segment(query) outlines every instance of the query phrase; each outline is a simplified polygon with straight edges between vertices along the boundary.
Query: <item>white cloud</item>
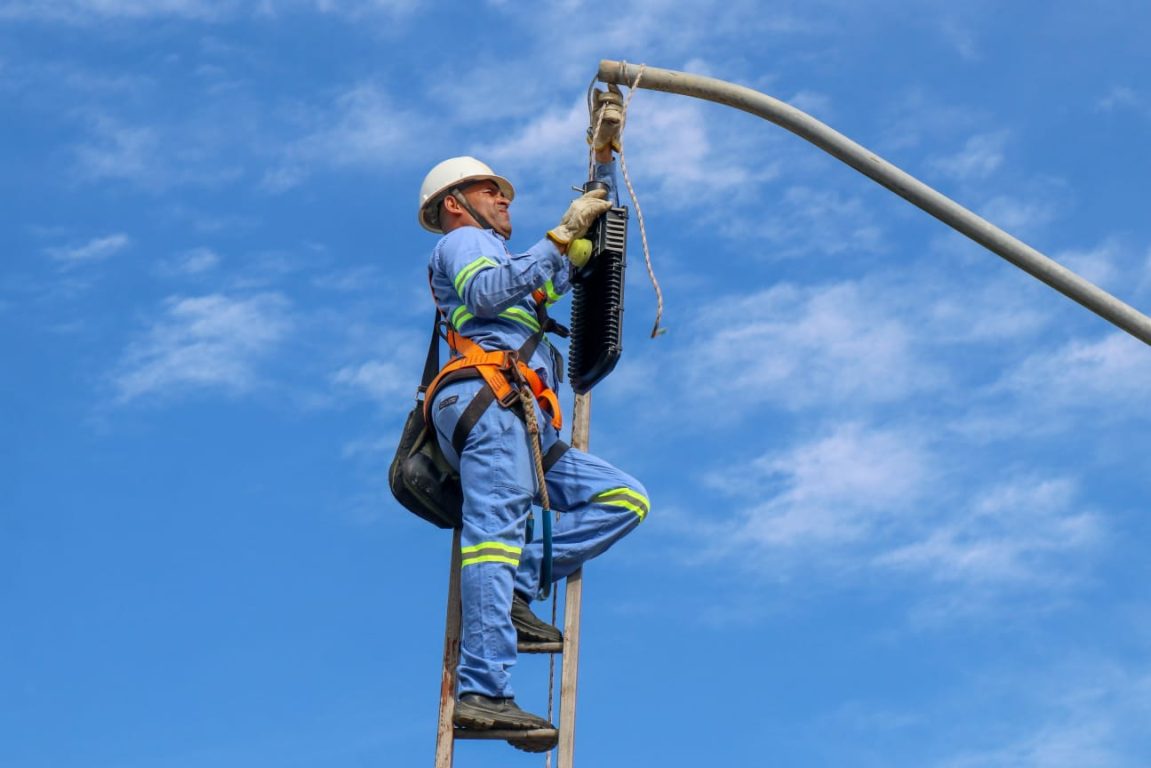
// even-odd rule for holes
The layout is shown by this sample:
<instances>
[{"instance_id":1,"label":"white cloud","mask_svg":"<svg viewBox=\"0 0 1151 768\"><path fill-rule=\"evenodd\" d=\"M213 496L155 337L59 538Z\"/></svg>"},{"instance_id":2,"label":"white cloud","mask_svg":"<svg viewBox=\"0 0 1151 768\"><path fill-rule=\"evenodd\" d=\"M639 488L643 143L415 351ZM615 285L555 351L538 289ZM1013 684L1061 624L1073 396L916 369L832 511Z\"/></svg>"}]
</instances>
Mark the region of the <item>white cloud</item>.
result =
<instances>
[{"instance_id":1,"label":"white cloud","mask_svg":"<svg viewBox=\"0 0 1151 768\"><path fill-rule=\"evenodd\" d=\"M1097 515L1077 509L1075 483L1067 478L1024 478L1004 485L983 490L970 501L968 509L951 515L926 531L920 540L884 553L875 560L877 565L924 574L933 580L968 585L997 585L1043 584L1061 580L1073 570L1074 556L1091 550L1102 540L1103 526Z\"/></svg>"},{"instance_id":2,"label":"white cloud","mask_svg":"<svg viewBox=\"0 0 1151 768\"><path fill-rule=\"evenodd\" d=\"M978 614L993 614L1007 607L1045 609L1085 583L1083 577L1108 539L1104 518L1079 502L1076 481L1066 476L1014 473L1012 479L999 483L972 475L962 446L948 444L946 458L938 436L907 426L874 427L847 421L818 436L708 475L707 484L731 498L728 506L736 511L725 520L696 520L683 533L693 541L693 562L736 562L757 575L785 578L803 569L805 579L817 578L809 564L818 563L818 579L841 587L865 574L911 592L909 618L935 625Z\"/></svg>"},{"instance_id":3,"label":"white cloud","mask_svg":"<svg viewBox=\"0 0 1151 768\"><path fill-rule=\"evenodd\" d=\"M66 267L103 261L122 251L131 244L131 238L127 235L120 232L107 236L95 238L80 245L73 246L55 247L47 250L48 255L55 261L59 262Z\"/></svg>"},{"instance_id":4,"label":"white cloud","mask_svg":"<svg viewBox=\"0 0 1151 768\"><path fill-rule=\"evenodd\" d=\"M127 126L105 116L98 116L93 119L91 140L75 148L80 173L84 178L95 181L114 179L144 181L155 172L159 163L159 140L155 129L148 127Z\"/></svg>"},{"instance_id":5,"label":"white cloud","mask_svg":"<svg viewBox=\"0 0 1151 768\"><path fill-rule=\"evenodd\" d=\"M716 119L723 107L640 89L631 101L624 133L624 160L632 177L639 180L641 200L658 198L662 207L674 210L686 208L699 212L699 199L724 199L736 194L749 197L761 195L764 184L779 175L776 163L748 164L751 146L774 140L774 136L750 135L726 121ZM490 160L518 178L534 183L553 182L559 168L570 167L572 158L582 158L587 152L585 133L589 120L582 90L579 99L547 110L539 115L529 115L521 122L518 115L509 115L504 119L516 129L501 131L498 138L468 149L478 156ZM621 195L627 195L620 173Z\"/></svg>"},{"instance_id":6,"label":"white cloud","mask_svg":"<svg viewBox=\"0 0 1151 768\"><path fill-rule=\"evenodd\" d=\"M829 255L873 253L884 249L884 237L882 228L875 224L876 217L865 208L861 200L829 189L816 189L805 186L794 186L787 189L779 202L765 218L763 225L750 234L757 239L767 240L771 247L765 250L771 259L804 257L813 254Z\"/></svg>"},{"instance_id":7,"label":"white cloud","mask_svg":"<svg viewBox=\"0 0 1151 768\"><path fill-rule=\"evenodd\" d=\"M725 107L641 90L630 104L624 141L635 175L644 180L644 188L654 188L650 194L660 197L661 205L698 210L700 199L725 200L735 194L758 197L764 183L778 177L778 168L774 163L748 164L749 142L771 141L774 137L750 136L731 124L740 120L721 120Z\"/></svg>"},{"instance_id":8,"label":"white cloud","mask_svg":"<svg viewBox=\"0 0 1151 768\"><path fill-rule=\"evenodd\" d=\"M1096 105L1097 111L1108 113L1117 111L1130 110L1146 115L1151 115L1151 109L1141 94L1132 88L1120 85L1116 85L1110 88L1106 95L1099 100Z\"/></svg>"},{"instance_id":9,"label":"white cloud","mask_svg":"<svg viewBox=\"0 0 1151 768\"><path fill-rule=\"evenodd\" d=\"M803 90L798 92L787 101L791 106L816 117L822 121L826 121L832 118L832 100L829 95L808 90Z\"/></svg>"},{"instance_id":10,"label":"white cloud","mask_svg":"<svg viewBox=\"0 0 1151 768\"><path fill-rule=\"evenodd\" d=\"M208 248L198 248L183 254L180 260L180 267L185 274L197 274L214 269L220 262L219 254Z\"/></svg>"},{"instance_id":11,"label":"white cloud","mask_svg":"<svg viewBox=\"0 0 1151 768\"><path fill-rule=\"evenodd\" d=\"M1150 745L1146 725L1151 714L1151 673L1128 661L1107 660L1082 663L1064 662L1053 670L1045 669L1043 679L1025 680L1026 672L1015 671L1012 688L1026 693L1012 717L1012 726L1007 737L986 739L994 732L985 733L983 741L999 741L982 749L966 745L954 756L937 764L942 768L1083 768L1087 766L1103 768L1143 768Z\"/></svg>"},{"instance_id":12,"label":"white cloud","mask_svg":"<svg viewBox=\"0 0 1151 768\"><path fill-rule=\"evenodd\" d=\"M215 185L238 178L242 171L233 163L222 163L218 156L225 144L234 138L221 133L218 125L196 120L168 125L155 124L151 125L130 124L105 114L96 114L89 118L89 135L72 149L77 177L86 182L125 181L150 190L161 190L169 186L185 184ZM232 128L238 134L240 121L236 119Z\"/></svg>"},{"instance_id":13,"label":"white cloud","mask_svg":"<svg viewBox=\"0 0 1151 768\"><path fill-rule=\"evenodd\" d=\"M411 396L414 392L412 370L390 361L373 360L357 365L344 366L333 376L333 380L337 385L358 390L373 400L392 405L405 396Z\"/></svg>"},{"instance_id":14,"label":"white cloud","mask_svg":"<svg viewBox=\"0 0 1151 768\"><path fill-rule=\"evenodd\" d=\"M1041 199L1037 196L1025 201L1009 195L997 195L980 206L978 211L981 216L1005 231L1016 236L1021 235L1033 234L1055 219L1057 208L1055 201ZM1060 186L1052 181L1048 189L1042 191L1055 192L1060 190Z\"/></svg>"},{"instance_id":15,"label":"white cloud","mask_svg":"<svg viewBox=\"0 0 1151 768\"><path fill-rule=\"evenodd\" d=\"M478 147L475 154L501 169L507 168L509 173L530 173L534 176L544 176L549 174L563 158L567 159L587 151L584 134L588 121L588 112L582 99L577 103L566 108L549 110L538 118L526 124L510 137L499 142Z\"/></svg>"},{"instance_id":16,"label":"white cloud","mask_svg":"<svg viewBox=\"0 0 1151 768\"><path fill-rule=\"evenodd\" d=\"M929 160L929 165L945 175L964 181L978 181L987 179L1002 165L1004 149L1008 138L1007 131L977 134L966 141L963 149L954 154Z\"/></svg>"},{"instance_id":17,"label":"white cloud","mask_svg":"<svg viewBox=\"0 0 1151 768\"><path fill-rule=\"evenodd\" d=\"M0 18L35 20L74 24L92 23L109 20L138 21L160 18L171 18L212 23L250 15L275 17L283 13L310 12L343 17L356 20L381 14L394 18L412 13L423 4L422 0L260 0L254 3L245 3L238 0L7 0L0 8Z\"/></svg>"},{"instance_id":18,"label":"white cloud","mask_svg":"<svg viewBox=\"0 0 1151 768\"><path fill-rule=\"evenodd\" d=\"M292 327L288 301L277 292L237 298L218 294L196 297L172 297L165 302L163 315L150 326L140 339L130 344L123 356L113 382L119 402L124 403L147 396L160 397L195 389L218 389L230 394L243 394L259 384L258 365L278 347Z\"/></svg>"},{"instance_id":19,"label":"white cloud","mask_svg":"<svg viewBox=\"0 0 1151 768\"><path fill-rule=\"evenodd\" d=\"M981 57L981 52L976 34L969 28L956 18L952 17L943 21L941 30L944 38L965 61L978 61Z\"/></svg>"},{"instance_id":20,"label":"white cloud","mask_svg":"<svg viewBox=\"0 0 1151 768\"><path fill-rule=\"evenodd\" d=\"M988 120L978 107L936 101L936 94L917 89L912 89L887 105L884 118L883 137L878 145L888 152L907 155L907 150L936 146L942 141L954 140L965 133L986 132ZM906 167L914 175L918 175L910 165Z\"/></svg>"},{"instance_id":21,"label":"white cloud","mask_svg":"<svg viewBox=\"0 0 1151 768\"><path fill-rule=\"evenodd\" d=\"M385 13L391 15L400 15L410 13L424 4L422 0L295 0L294 4L315 8L318 12L358 18L375 13ZM274 4L269 0L269 4Z\"/></svg>"},{"instance_id":22,"label":"white cloud","mask_svg":"<svg viewBox=\"0 0 1151 768\"><path fill-rule=\"evenodd\" d=\"M215 20L231 13L238 4L232 0L11 0L0 7L0 18L35 19L60 22L77 23L110 19L144 19L158 17L172 17L204 21Z\"/></svg>"},{"instance_id":23,"label":"white cloud","mask_svg":"<svg viewBox=\"0 0 1151 768\"><path fill-rule=\"evenodd\" d=\"M811 553L859 544L874 546L873 540L890 522L915 508L932 473L929 458L917 434L895 429L868 429L859 424L844 424L829 434L783 452L768 454L713 478L713 485L753 499L767 499L742 511L733 540L772 550Z\"/></svg>"},{"instance_id":24,"label":"white cloud","mask_svg":"<svg viewBox=\"0 0 1151 768\"><path fill-rule=\"evenodd\" d=\"M157 267L157 271L160 275L170 277L189 277L202 275L214 271L221 262L221 258L217 252L208 247L199 247L175 255L162 261Z\"/></svg>"},{"instance_id":25,"label":"white cloud","mask_svg":"<svg viewBox=\"0 0 1151 768\"><path fill-rule=\"evenodd\" d=\"M1053 351L1046 351L1030 356L1004 377L996 389L1012 392L1031 407L1061 412L1069 408L1087 409L1106 417L1127 419L1136 414L1151 414L1146 406L1151 404L1151 396L1146 383L1151 380L1151 354L1146 345L1124 333L1113 333L1097 340L1075 340Z\"/></svg>"},{"instance_id":26,"label":"white cloud","mask_svg":"<svg viewBox=\"0 0 1151 768\"><path fill-rule=\"evenodd\" d=\"M910 326L875 295L853 283L844 283L807 289L785 283L750 295L718 297L698 315L695 338L682 362L690 390L705 396L722 396L734 408L765 403L790 409L822 408L849 403L857 406L894 401L941 386L941 371L925 363L916 352L916 335ZM714 371L725 371L724 377L714 377Z\"/></svg>"},{"instance_id":27,"label":"white cloud","mask_svg":"<svg viewBox=\"0 0 1151 768\"><path fill-rule=\"evenodd\" d=\"M1137 255L1116 238L1106 240L1093 248L1068 250L1055 253L1053 259L1094 284L1122 294L1129 293L1140 288L1142 282L1151 277L1151 270L1147 270L1147 265L1138 263ZM1131 279L1136 274L1140 274L1140 279Z\"/></svg>"},{"instance_id":28,"label":"white cloud","mask_svg":"<svg viewBox=\"0 0 1151 768\"><path fill-rule=\"evenodd\" d=\"M373 84L359 84L340 93L329 108L307 113L304 121L311 124L303 137L290 144L277 166L266 174L263 181L265 187L278 191L295 187L317 168L363 168L378 169L408 162L411 146L433 127L413 111L397 106L392 97L383 87Z\"/></svg>"}]
</instances>

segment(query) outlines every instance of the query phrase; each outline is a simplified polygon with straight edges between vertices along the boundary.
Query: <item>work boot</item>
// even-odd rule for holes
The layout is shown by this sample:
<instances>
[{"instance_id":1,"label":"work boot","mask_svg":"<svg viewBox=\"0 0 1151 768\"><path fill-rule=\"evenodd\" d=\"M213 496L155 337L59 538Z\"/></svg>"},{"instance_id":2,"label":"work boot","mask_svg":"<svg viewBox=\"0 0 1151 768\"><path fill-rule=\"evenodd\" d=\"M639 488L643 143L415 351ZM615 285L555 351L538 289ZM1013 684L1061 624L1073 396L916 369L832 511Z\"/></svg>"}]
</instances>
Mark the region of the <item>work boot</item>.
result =
<instances>
[{"instance_id":1,"label":"work boot","mask_svg":"<svg viewBox=\"0 0 1151 768\"><path fill-rule=\"evenodd\" d=\"M516 592L513 599L511 610L511 617L513 625L517 632L519 642L536 643L549 643L562 642L563 637L560 630L538 618L531 610L527 601Z\"/></svg>"},{"instance_id":2,"label":"work boot","mask_svg":"<svg viewBox=\"0 0 1151 768\"><path fill-rule=\"evenodd\" d=\"M453 720L454 724L459 727L479 730L517 730L554 729L553 725L545 719L524 711L518 707L513 697L490 697L475 693L465 693L460 696L456 704Z\"/></svg>"}]
</instances>

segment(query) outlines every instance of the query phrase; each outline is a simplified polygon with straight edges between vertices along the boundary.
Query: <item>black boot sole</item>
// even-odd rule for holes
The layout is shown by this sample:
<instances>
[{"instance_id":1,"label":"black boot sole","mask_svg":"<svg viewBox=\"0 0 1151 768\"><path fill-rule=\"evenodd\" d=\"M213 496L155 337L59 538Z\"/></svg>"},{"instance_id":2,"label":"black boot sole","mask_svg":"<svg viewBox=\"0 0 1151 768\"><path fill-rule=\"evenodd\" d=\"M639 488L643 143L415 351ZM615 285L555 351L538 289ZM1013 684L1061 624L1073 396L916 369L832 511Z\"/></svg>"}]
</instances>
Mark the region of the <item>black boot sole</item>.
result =
<instances>
[{"instance_id":1,"label":"black boot sole","mask_svg":"<svg viewBox=\"0 0 1151 768\"><path fill-rule=\"evenodd\" d=\"M453 724L458 727L479 730L526 730L553 729L552 725L541 718L532 718L510 717L506 715L491 712L479 707L462 702L457 702L453 718Z\"/></svg>"}]
</instances>

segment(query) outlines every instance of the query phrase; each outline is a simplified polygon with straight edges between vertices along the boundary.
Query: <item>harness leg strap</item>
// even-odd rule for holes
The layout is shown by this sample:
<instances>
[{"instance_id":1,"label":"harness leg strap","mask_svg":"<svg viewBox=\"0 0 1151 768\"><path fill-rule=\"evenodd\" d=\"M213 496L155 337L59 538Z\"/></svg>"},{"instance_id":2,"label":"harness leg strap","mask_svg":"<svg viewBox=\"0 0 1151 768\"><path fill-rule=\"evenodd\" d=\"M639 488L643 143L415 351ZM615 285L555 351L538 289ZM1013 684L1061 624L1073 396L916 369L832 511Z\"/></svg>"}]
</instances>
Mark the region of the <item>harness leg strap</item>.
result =
<instances>
[{"instance_id":1,"label":"harness leg strap","mask_svg":"<svg viewBox=\"0 0 1151 768\"><path fill-rule=\"evenodd\" d=\"M477 393L461 415L453 431L452 444L458 456L462 456L464 446L468 435L489 406L494 402L495 396L490 386L484 386Z\"/></svg>"},{"instance_id":2,"label":"harness leg strap","mask_svg":"<svg viewBox=\"0 0 1151 768\"><path fill-rule=\"evenodd\" d=\"M557 440L543 457L542 462L545 473L572 447L562 440Z\"/></svg>"}]
</instances>

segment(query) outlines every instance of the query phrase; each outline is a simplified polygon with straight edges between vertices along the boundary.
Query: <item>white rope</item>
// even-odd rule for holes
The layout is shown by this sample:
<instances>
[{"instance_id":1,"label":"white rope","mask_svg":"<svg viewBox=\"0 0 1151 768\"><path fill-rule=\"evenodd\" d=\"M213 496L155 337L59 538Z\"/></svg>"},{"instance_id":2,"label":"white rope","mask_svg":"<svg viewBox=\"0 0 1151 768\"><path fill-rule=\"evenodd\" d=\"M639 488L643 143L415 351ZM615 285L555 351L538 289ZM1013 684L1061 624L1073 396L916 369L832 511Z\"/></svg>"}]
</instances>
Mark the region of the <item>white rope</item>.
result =
<instances>
[{"instance_id":1,"label":"white rope","mask_svg":"<svg viewBox=\"0 0 1151 768\"><path fill-rule=\"evenodd\" d=\"M666 332L666 328L660 328L663 310L663 300L662 291L655 274L651 258L643 213L628 172L624 149L623 134L630 102L642 79L646 65L640 64L635 80L631 83L622 108L621 124L619 138L619 161L629 195L635 209L640 231L646 268L657 298L656 316L651 335L654 338ZM589 164L588 179L594 178L595 149L592 145L589 149ZM592 129L592 137L598 133L604 115L601 110L595 125ZM595 79L589 90L589 110L592 102Z\"/></svg>"}]
</instances>

